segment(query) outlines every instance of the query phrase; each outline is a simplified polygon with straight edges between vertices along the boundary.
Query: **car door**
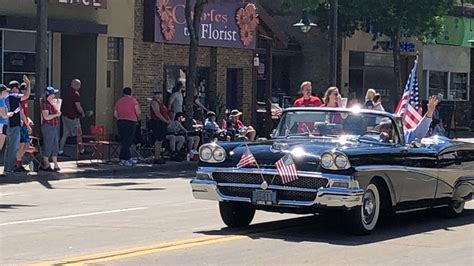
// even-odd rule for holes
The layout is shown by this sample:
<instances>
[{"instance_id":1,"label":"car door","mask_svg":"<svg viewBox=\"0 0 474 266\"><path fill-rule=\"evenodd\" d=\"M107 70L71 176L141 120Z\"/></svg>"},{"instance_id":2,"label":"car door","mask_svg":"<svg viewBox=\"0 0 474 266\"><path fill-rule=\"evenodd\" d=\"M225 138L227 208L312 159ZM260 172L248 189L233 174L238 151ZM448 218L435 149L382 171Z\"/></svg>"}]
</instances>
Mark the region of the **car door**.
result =
<instances>
[{"instance_id":1,"label":"car door","mask_svg":"<svg viewBox=\"0 0 474 266\"><path fill-rule=\"evenodd\" d=\"M437 150L431 147L413 147L407 145L402 152L404 155L404 166L405 174L403 177L403 187L399 206L399 210L405 210L430 207L435 196L437 183L437 176L438 172L436 168L437 160Z\"/></svg>"}]
</instances>

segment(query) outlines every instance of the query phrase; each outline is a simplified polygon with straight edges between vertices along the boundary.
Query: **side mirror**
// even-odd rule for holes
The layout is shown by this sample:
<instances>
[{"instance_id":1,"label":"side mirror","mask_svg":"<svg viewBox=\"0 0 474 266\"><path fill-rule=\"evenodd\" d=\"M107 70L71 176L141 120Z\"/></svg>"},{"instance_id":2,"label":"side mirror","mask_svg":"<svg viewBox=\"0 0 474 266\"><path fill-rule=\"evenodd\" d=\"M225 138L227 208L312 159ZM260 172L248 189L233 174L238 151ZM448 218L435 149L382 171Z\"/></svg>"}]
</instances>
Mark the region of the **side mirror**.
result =
<instances>
[{"instance_id":1,"label":"side mirror","mask_svg":"<svg viewBox=\"0 0 474 266\"><path fill-rule=\"evenodd\" d=\"M275 138L277 134L277 130L275 129L273 129L270 135L270 138Z\"/></svg>"}]
</instances>

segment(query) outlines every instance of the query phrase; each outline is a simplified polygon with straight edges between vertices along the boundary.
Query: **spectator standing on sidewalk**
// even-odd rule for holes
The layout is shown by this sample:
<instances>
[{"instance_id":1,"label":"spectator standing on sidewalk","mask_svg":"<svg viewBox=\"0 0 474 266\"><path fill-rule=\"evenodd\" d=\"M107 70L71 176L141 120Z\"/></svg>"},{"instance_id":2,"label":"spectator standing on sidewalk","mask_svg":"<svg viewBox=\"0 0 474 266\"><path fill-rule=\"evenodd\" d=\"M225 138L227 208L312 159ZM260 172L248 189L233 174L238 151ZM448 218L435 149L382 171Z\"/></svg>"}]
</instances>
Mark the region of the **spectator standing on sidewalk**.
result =
<instances>
[{"instance_id":1,"label":"spectator standing on sidewalk","mask_svg":"<svg viewBox=\"0 0 474 266\"><path fill-rule=\"evenodd\" d=\"M13 116L9 118L9 125L7 131L6 143L6 147L4 156L4 160L5 172L9 172L20 171L16 166L16 154L19 149L20 143L21 120L22 112L20 112L21 108L21 101L29 98L31 90L30 82L27 76L25 74L23 77L23 81L27 84L27 88L25 94L20 94L20 89L19 91L20 83L17 81L11 81L8 86L10 90L10 92L6 101L9 110L14 112Z\"/></svg>"},{"instance_id":2,"label":"spectator standing on sidewalk","mask_svg":"<svg viewBox=\"0 0 474 266\"><path fill-rule=\"evenodd\" d=\"M28 99L21 101L21 111L20 115L21 119L20 138L20 146L18 151L16 155L16 170L14 171L21 172L27 172L27 170L23 167L22 160L23 157L30 145L30 139L29 135L32 133L32 129L33 123L28 114ZM20 94L25 94L28 86L25 82L20 85Z\"/></svg>"},{"instance_id":3,"label":"spectator standing on sidewalk","mask_svg":"<svg viewBox=\"0 0 474 266\"><path fill-rule=\"evenodd\" d=\"M7 133L8 126L8 122L9 118L13 116L15 112L9 112L7 107L6 104L6 99L8 96L8 89L4 84L0 84L0 151L2 150L4 145Z\"/></svg>"},{"instance_id":4,"label":"spectator standing on sidewalk","mask_svg":"<svg viewBox=\"0 0 474 266\"><path fill-rule=\"evenodd\" d=\"M80 95L81 81L77 79L72 80L70 89L66 93L63 98L62 111L63 133L60 142L59 156L70 157L64 153L64 147L67 141L67 138L77 136L77 134L82 134L80 119L85 117L85 113L82 107L80 100ZM79 152L83 155L85 151L83 147ZM81 141L81 139L78 140Z\"/></svg>"},{"instance_id":5,"label":"spectator standing on sidewalk","mask_svg":"<svg viewBox=\"0 0 474 266\"><path fill-rule=\"evenodd\" d=\"M322 105L322 102L320 98L316 96L312 96L312 85L310 81L304 81L300 86L300 91L302 95L303 96L299 98L294 101L293 106L296 107L318 107Z\"/></svg>"},{"instance_id":6,"label":"spectator standing on sidewalk","mask_svg":"<svg viewBox=\"0 0 474 266\"><path fill-rule=\"evenodd\" d=\"M150 125L154 142L154 151L155 157L154 164L163 164L166 162L161 155L162 143L165 139L167 134L167 128L171 121L168 112L168 110L163 102L163 93L161 89L157 87L152 90L154 96L152 101L150 105L150 118L151 116Z\"/></svg>"},{"instance_id":7,"label":"spectator standing on sidewalk","mask_svg":"<svg viewBox=\"0 0 474 266\"><path fill-rule=\"evenodd\" d=\"M168 110L174 113L174 115L180 115L183 111L183 99L184 101L183 93L184 87L182 82L178 82L174 88L168 102Z\"/></svg>"},{"instance_id":8,"label":"spectator standing on sidewalk","mask_svg":"<svg viewBox=\"0 0 474 266\"><path fill-rule=\"evenodd\" d=\"M121 140L120 163L119 164L123 166L133 166L133 162L131 159L130 146L132 145L135 135L136 127L138 120L141 115L140 107L137 100L132 96L132 92L131 88L127 87L123 89L123 96L115 103L114 112L114 116L117 121L117 125L119 133Z\"/></svg>"},{"instance_id":9,"label":"spectator standing on sidewalk","mask_svg":"<svg viewBox=\"0 0 474 266\"><path fill-rule=\"evenodd\" d=\"M57 158L59 150L59 142L60 120L61 113L58 108L57 103L56 95L59 91L51 87L47 87L45 90L45 98L41 100L41 109L42 123L41 128L43 139L44 146L43 159L43 164L40 168L40 170L47 171L60 171ZM50 165L49 158L51 158L53 162L53 169Z\"/></svg>"}]
</instances>

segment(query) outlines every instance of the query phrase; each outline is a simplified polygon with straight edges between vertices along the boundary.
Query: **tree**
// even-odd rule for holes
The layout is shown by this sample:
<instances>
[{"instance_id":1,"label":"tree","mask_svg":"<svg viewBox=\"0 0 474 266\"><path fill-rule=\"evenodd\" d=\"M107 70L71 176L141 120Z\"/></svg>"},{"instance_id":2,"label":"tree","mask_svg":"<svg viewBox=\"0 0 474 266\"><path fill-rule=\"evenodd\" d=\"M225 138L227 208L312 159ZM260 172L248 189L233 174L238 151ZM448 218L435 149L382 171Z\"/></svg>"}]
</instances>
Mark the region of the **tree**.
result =
<instances>
[{"instance_id":1,"label":"tree","mask_svg":"<svg viewBox=\"0 0 474 266\"><path fill-rule=\"evenodd\" d=\"M185 11L186 21L189 33L190 40L189 51L189 56L188 71L186 77L186 85L185 108L185 126L188 130L192 129L193 112L194 98L194 94L195 86L197 78L197 55L199 43L199 38L200 20L203 9L205 4L209 3L209 0L186 0Z\"/></svg>"},{"instance_id":2,"label":"tree","mask_svg":"<svg viewBox=\"0 0 474 266\"><path fill-rule=\"evenodd\" d=\"M385 35L391 38L393 54L395 86L398 94L401 91L400 56L400 42L401 34L404 33L417 36L422 42L438 36L441 32L443 19L442 18L449 10L454 3L454 0L339 0L339 17L338 21L339 31L339 36L351 37L355 31L369 28L374 35L374 40L380 35ZM282 0L284 5L291 7L306 8L312 11L315 16L315 21L323 30L329 23L327 8L328 9L329 0Z\"/></svg>"}]
</instances>

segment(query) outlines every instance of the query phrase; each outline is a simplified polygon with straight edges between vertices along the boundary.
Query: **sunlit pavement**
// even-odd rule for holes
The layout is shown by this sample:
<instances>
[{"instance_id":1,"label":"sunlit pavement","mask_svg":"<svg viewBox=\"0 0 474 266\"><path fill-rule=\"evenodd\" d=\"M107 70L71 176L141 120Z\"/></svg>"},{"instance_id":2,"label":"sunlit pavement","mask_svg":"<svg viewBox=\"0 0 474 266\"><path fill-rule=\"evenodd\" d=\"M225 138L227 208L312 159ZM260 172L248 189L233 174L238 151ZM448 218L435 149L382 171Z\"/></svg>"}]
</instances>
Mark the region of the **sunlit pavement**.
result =
<instances>
[{"instance_id":1,"label":"sunlit pavement","mask_svg":"<svg viewBox=\"0 0 474 266\"><path fill-rule=\"evenodd\" d=\"M80 263L130 265L171 265L182 264L195 265L212 264L216 265L279 264L366 264L417 265L421 264L474 265L474 204L470 201L464 216L457 219L443 219L435 210L401 215L382 220L375 233L369 236L352 236L347 234L338 219L318 216L300 216L258 212L250 228L241 230L227 230L220 219L216 202L195 200L192 196L189 181L193 173L189 171L176 176L167 172L156 172L138 176L69 179L44 183L35 182L0 186L1 195L0 202L0 265L38 263L54 264Z\"/></svg>"}]
</instances>

